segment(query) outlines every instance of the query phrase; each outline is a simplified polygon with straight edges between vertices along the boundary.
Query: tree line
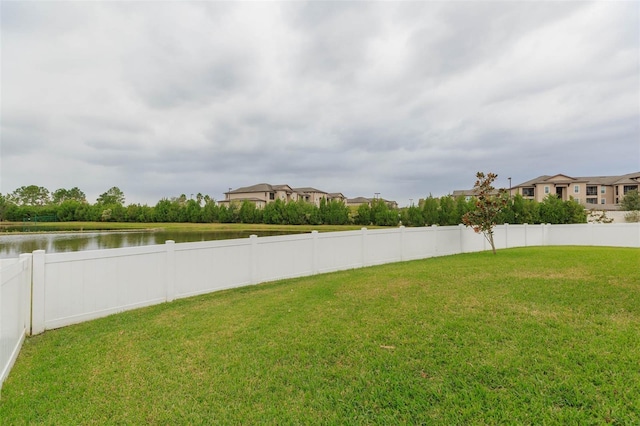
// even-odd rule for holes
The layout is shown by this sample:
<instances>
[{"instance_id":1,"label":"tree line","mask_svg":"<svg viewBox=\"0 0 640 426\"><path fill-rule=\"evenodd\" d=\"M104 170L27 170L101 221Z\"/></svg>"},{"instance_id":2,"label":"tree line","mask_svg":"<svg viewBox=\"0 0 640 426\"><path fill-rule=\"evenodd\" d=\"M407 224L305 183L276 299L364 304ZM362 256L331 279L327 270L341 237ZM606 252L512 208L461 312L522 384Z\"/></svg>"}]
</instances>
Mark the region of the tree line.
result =
<instances>
[{"instance_id":1,"label":"tree line","mask_svg":"<svg viewBox=\"0 0 640 426\"><path fill-rule=\"evenodd\" d=\"M270 224L311 225L329 224L333 225L354 224L365 226L397 226L401 224L408 226L453 225L463 223L462 218L466 213L476 209L476 200L472 198L447 196L437 197L429 196L417 205L399 209L390 207L384 200L375 199L369 204L363 204L356 208L349 208L343 202L322 200L319 206L302 201L285 202L278 200L259 209L249 201L220 205L211 197L198 193L195 198L188 198L183 194L177 197L160 199L154 206L143 204L125 204L125 194L115 186L101 194L93 204L88 202L83 191L76 187L69 189L60 189L50 192L45 188L32 185L22 187L9 194L0 194L0 220L20 221L46 217L59 221L104 221L127 222L258 223ZM523 224L550 223L554 224L571 223L586 223L587 213L582 205L572 199L564 201L551 194L541 202L525 199L519 195L505 199L505 205L498 215L497 223Z\"/></svg>"}]
</instances>

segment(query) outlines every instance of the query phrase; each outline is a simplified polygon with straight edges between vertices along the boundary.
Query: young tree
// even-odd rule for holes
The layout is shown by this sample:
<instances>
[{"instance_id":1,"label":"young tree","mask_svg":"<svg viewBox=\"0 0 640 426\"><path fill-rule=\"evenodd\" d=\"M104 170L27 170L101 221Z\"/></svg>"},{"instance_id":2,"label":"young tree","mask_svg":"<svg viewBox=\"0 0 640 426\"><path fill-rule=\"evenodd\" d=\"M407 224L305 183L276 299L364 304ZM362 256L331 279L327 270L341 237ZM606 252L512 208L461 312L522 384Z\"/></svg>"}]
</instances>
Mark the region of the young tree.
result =
<instances>
[{"instance_id":1,"label":"young tree","mask_svg":"<svg viewBox=\"0 0 640 426\"><path fill-rule=\"evenodd\" d=\"M476 233L482 233L490 244L494 255L496 252L493 235L493 229L497 223L496 219L506 204L507 200L507 196L505 190L496 191L492 184L498 176L492 172L486 175L481 172L476 173L477 180L474 186L476 194L476 209L466 213L463 217L463 223L468 227L472 227Z\"/></svg>"}]
</instances>

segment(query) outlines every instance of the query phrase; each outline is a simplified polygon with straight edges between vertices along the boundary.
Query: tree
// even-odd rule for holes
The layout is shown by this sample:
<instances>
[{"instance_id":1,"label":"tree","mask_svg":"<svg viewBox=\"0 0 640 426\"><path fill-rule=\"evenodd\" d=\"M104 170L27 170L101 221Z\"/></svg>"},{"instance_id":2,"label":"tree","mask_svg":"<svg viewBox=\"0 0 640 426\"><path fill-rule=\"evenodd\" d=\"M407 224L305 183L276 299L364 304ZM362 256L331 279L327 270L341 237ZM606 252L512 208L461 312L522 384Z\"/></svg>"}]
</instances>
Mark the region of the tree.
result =
<instances>
[{"instance_id":1,"label":"tree","mask_svg":"<svg viewBox=\"0 0 640 426\"><path fill-rule=\"evenodd\" d=\"M489 242L491 246L493 253L496 254L493 229L495 227L497 218L503 208L506 206L507 198L506 192L502 189L498 191L491 185L498 176L493 173L489 173L485 176L483 172L476 173L477 180L474 186L476 194L476 209L466 213L463 217L463 223L468 227L472 227L476 233L482 233Z\"/></svg>"},{"instance_id":2,"label":"tree","mask_svg":"<svg viewBox=\"0 0 640 426\"><path fill-rule=\"evenodd\" d=\"M343 225L349 223L349 209L343 201L333 200L328 201L324 198L320 202L319 213L322 224L339 225Z\"/></svg>"},{"instance_id":3,"label":"tree","mask_svg":"<svg viewBox=\"0 0 640 426\"><path fill-rule=\"evenodd\" d=\"M74 187L69 189L60 188L53 192L52 197L52 202L55 204L60 204L66 201L71 200L81 202L83 203L86 202L86 197L85 193L78 188Z\"/></svg>"},{"instance_id":4,"label":"tree","mask_svg":"<svg viewBox=\"0 0 640 426\"><path fill-rule=\"evenodd\" d=\"M563 205L566 217L565 223L586 223L588 214L584 207L572 197L568 200L564 201Z\"/></svg>"},{"instance_id":5,"label":"tree","mask_svg":"<svg viewBox=\"0 0 640 426\"><path fill-rule=\"evenodd\" d=\"M355 224L367 226L371 223L371 208L366 202L358 206L355 220Z\"/></svg>"},{"instance_id":6,"label":"tree","mask_svg":"<svg viewBox=\"0 0 640 426\"><path fill-rule=\"evenodd\" d=\"M6 211L9 205L9 201L6 196L3 196L0 192L0 221L4 221L6 218Z\"/></svg>"},{"instance_id":7,"label":"tree","mask_svg":"<svg viewBox=\"0 0 640 426\"><path fill-rule=\"evenodd\" d=\"M439 223L439 201L436 197L435 199L430 193L429 197L424 200L423 209L423 214L426 225L430 226L435 225Z\"/></svg>"},{"instance_id":8,"label":"tree","mask_svg":"<svg viewBox=\"0 0 640 426\"><path fill-rule=\"evenodd\" d=\"M117 187L112 187L104 193L99 196L97 200L97 203L105 205L123 205L125 201L125 197L123 192Z\"/></svg>"},{"instance_id":9,"label":"tree","mask_svg":"<svg viewBox=\"0 0 640 426\"><path fill-rule=\"evenodd\" d=\"M247 200L244 200L241 206L238 214L240 223L256 223L257 209L256 204Z\"/></svg>"},{"instance_id":10,"label":"tree","mask_svg":"<svg viewBox=\"0 0 640 426\"><path fill-rule=\"evenodd\" d=\"M539 209L540 219L542 223L557 224L562 224L567 223L566 212L562 200L555 194L548 194L540 204Z\"/></svg>"},{"instance_id":11,"label":"tree","mask_svg":"<svg viewBox=\"0 0 640 426\"><path fill-rule=\"evenodd\" d=\"M23 186L15 190L11 195L11 199L18 205L33 206L43 206L49 203L50 199L50 194L48 189L34 185L30 185L28 186Z\"/></svg>"},{"instance_id":12,"label":"tree","mask_svg":"<svg viewBox=\"0 0 640 426\"><path fill-rule=\"evenodd\" d=\"M455 202L451 195L441 197L439 202L440 206L438 213L439 218L437 223L442 226L456 225L460 222L458 220Z\"/></svg>"},{"instance_id":13,"label":"tree","mask_svg":"<svg viewBox=\"0 0 640 426\"><path fill-rule=\"evenodd\" d=\"M622 199L620 204L621 210L626 211L636 211L640 210L640 195L638 190L632 190L627 192L627 193Z\"/></svg>"},{"instance_id":14,"label":"tree","mask_svg":"<svg viewBox=\"0 0 640 426\"><path fill-rule=\"evenodd\" d=\"M402 212L403 216L402 217L402 223L407 226L413 226L420 227L425 225L425 221L423 216L422 211L419 207L415 206L410 206Z\"/></svg>"}]
</instances>

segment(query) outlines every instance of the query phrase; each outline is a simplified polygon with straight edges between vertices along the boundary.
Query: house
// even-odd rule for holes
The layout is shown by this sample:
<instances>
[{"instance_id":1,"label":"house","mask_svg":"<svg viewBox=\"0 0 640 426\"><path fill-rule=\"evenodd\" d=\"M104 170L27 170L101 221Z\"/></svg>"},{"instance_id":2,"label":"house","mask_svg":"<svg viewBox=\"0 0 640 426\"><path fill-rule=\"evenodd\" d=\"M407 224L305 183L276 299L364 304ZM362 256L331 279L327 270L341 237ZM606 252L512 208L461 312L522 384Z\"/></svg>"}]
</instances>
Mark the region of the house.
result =
<instances>
[{"instance_id":1,"label":"house","mask_svg":"<svg viewBox=\"0 0 640 426\"><path fill-rule=\"evenodd\" d=\"M309 187L293 188L288 185L273 185L265 183L262 183L250 186L243 187L225 192L225 199L218 202L219 205L228 205L233 202L241 203L247 201L254 203L259 208L263 208L268 204L280 200L286 203L292 201L302 200L319 206L322 199L330 200L333 199L344 201L345 197L340 193L334 193L330 194L324 191L314 188Z\"/></svg>"},{"instance_id":2,"label":"house","mask_svg":"<svg viewBox=\"0 0 640 426\"><path fill-rule=\"evenodd\" d=\"M367 204L367 205L371 206L374 200L380 200L386 203L389 208L393 209L397 209L398 205L396 201L381 199L383 198L377 198L355 197L357 198L346 199L346 203L348 207L358 207L363 204Z\"/></svg>"},{"instance_id":3,"label":"house","mask_svg":"<svg viewBox=\"0 0 640 426\"><path fill-rule=\"evenodd\" d=\"M328 199L329 201L333 201L333 200L341 202L346 203L347 198L341 193L329 193L328 195Z\"/></svg>"},{"instance_id":4,"label":"house","mask_svg":"<svg viewBox=\"0 0 640 426\"><path fill-rule=\"evenodd\" d=\"M640 172L616 176L572 177L562 174L552 175L543 175L515 186L511 188L511 195L520 194L526 199L541 201L550 194L554 194L563 200L573 199L589 208L608 209L616 209L622 198L631 190L638 190L640 186Z\"/></svg>"},{"instance_id":5,"label":"house","mask_svg":"<svg viewBox=\"0 0 640 426\"><path fill-rule=\"evenodd\" d=\"M293 190L297 193L297 198L316 205L316 206L320 206L320 203L323 198L328 200L328 193L314 188L308 187L301 188L296 188Z\"/></svg>"}]
</instances>

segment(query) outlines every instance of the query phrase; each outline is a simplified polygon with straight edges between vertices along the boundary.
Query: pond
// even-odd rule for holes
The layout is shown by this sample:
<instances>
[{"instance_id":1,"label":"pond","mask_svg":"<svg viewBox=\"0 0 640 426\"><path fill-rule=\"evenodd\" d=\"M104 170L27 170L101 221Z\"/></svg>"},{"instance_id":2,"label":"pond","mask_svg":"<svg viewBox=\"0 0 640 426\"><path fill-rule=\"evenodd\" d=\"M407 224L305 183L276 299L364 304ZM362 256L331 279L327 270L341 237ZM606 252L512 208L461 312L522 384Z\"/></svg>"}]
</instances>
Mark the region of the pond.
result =
<instances>
[{"instance_id":1,"label":"pond","mask_svg":"<svg viewBox=\"0 0 640 426\"><path fill-rule=\"evenodd\" d=\"M202 231L198 232L144 231L137 231L117 232L112 231L108 232L96 232L34 233L14 234L10 233L0 234L0 259L14 258L23 253L30 253L36 250L44 250L48 253L127 247L161 244L168 240L173 240L177 243L243 238L247 238L252 234L260 236L285 235L301 232L273 231Z\"/></svg>"}]
</instances>

